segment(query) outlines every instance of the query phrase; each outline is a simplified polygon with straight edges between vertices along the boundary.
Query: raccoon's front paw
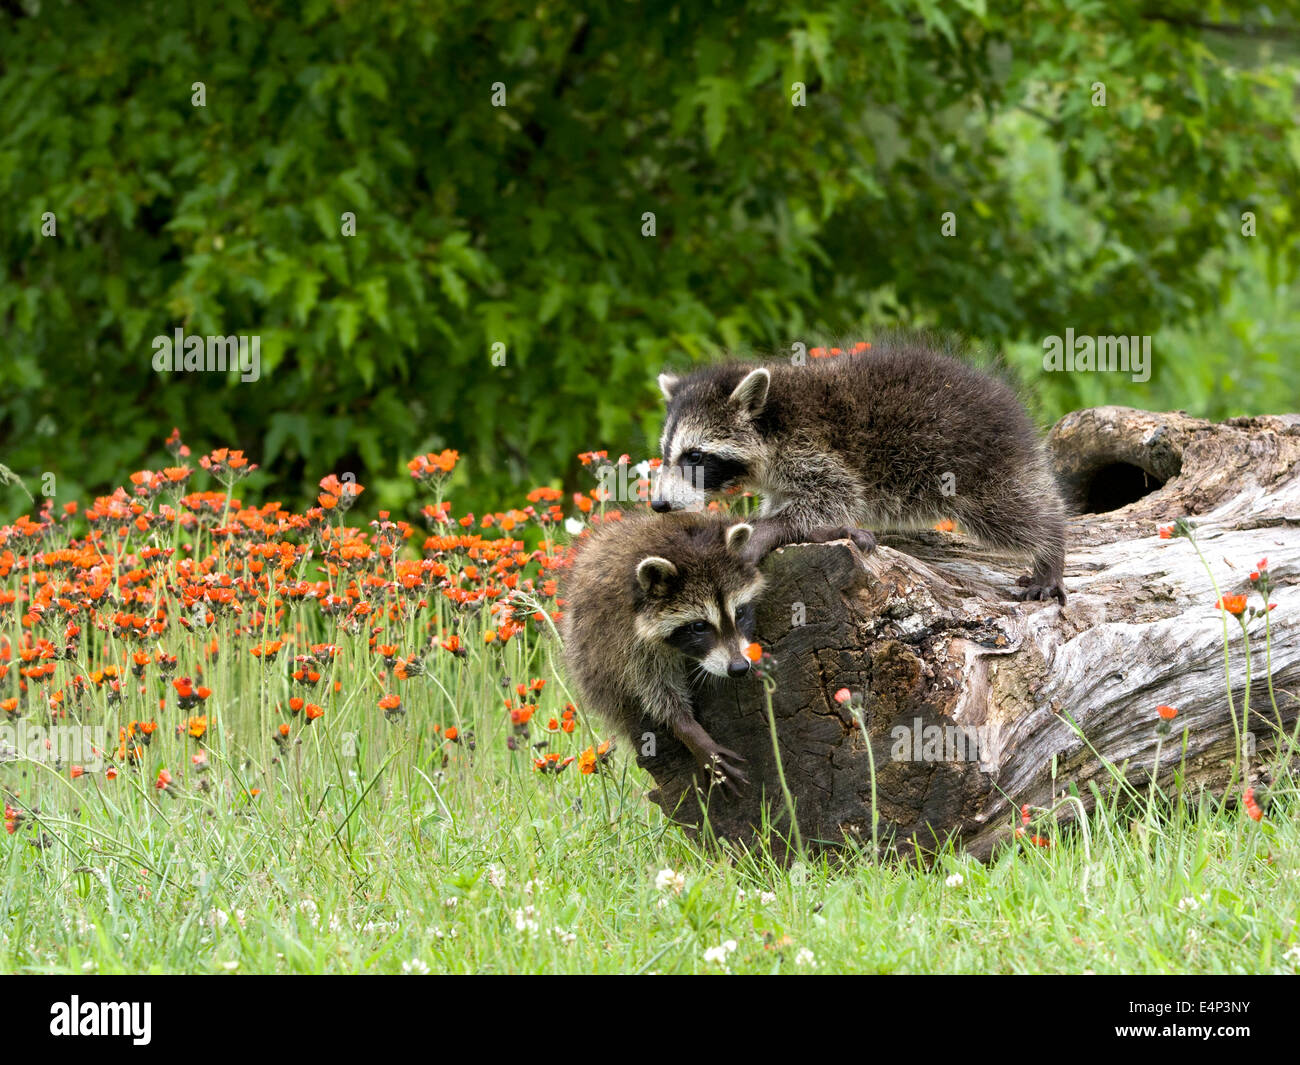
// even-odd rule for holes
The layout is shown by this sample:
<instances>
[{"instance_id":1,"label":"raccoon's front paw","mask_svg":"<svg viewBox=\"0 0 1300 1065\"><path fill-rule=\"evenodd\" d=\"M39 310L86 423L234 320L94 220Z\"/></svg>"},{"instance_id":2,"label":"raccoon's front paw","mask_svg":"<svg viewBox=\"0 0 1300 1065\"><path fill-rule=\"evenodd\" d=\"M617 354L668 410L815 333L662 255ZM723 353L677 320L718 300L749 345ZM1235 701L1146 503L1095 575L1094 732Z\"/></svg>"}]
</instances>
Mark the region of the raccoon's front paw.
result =
<instances>
[{"instance_id":1,"label":"raccoon's front paw","mask_svg":"<svg viewBox=\"0 0 1300 1065\"><path fill-rule=\"evenodd\" d=\"M875 550L877 543L875 536L868 530L854 527L846 530L848 537L857 547L862 554L868 554Z\"/></svg>"},{"instance_id":2,"label":"raccoon's front paw","mask_svg":"<svg viewBox=\"0 0 1300 1065\"><path fill-rule=\"evenodd\" d=\"M809 543L824 543L847 539L852 541L862 554L867 554L875 550L877 543L875 536L871 531L856 526L844 525L819 527L810 531L806 538Z\"/></svg>"},{"instance_id":3,"label":"raccoon's front paw","mask_svg":"<svg viewBox=\"0 0 1300 1065\"><path fill-rule=\"evenodd\" d=\"M725 788L733 796L739 794L740 788L748 786L749 780L738 767L737 763L745 763L746 759L738 753L715 744L706 754L700 765L703 775L710 786L717 785Z\"/></svg>"},{"instance_id":4,"label":"raccoon's front paw","mask_svg":"<svg viewBox=\"0 0 1300 1065\"><path fill-rule=\"evenodd\" d=\"M1066 593L1063 585L1059 580L1039 582L1039 578L1027 576L1023 576L1016 581L1022 590L1015 593L1015 598L1022 601L1043 601L1055 599L1064 607L1066 600Z\"/></svg>"}]
</instances>

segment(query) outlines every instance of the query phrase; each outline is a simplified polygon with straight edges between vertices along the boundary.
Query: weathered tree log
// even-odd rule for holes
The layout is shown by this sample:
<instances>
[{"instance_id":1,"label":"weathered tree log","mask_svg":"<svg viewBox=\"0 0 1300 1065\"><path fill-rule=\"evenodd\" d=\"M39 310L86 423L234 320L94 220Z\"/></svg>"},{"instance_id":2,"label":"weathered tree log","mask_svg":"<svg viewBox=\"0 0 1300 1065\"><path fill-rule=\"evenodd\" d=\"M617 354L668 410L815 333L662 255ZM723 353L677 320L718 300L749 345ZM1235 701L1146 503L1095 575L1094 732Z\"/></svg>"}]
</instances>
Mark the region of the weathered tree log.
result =
<instances>
[{"instance_id":1,"label":"weathered tree log","mask_svg":"<svg viewBox=\"0 0 1300 1065\"><path fill-rule=\"evenodd\" d=\"M1223 595L1250 592L1249 571L1265 555L1274 584L1271 653L1276 715L1267 695L1263 618L1251 624L1252 679L1248 729L1256 746L1249 772L1264 764L1282 728L1294 730L1300 702L1300 415L1232 419L1219 425L1184 416L1107 407L1074 412L1056 425L1048 438L1057 474L1075 512L1068 531L1067 604L1019 603L1010 598L1025 564L944 532L883 536L878 550L863 558L849 542L793 546L774 553L764 565L769 583L759 610L758 639L774 658L772 707L781 759L804 844L831 846L872 842L872 772L863 732L833 694L848 687L861 707L874 763L879 838L899 847L930 849L950 837L981 859L1014 830L1020 803L1043 807L1074 785L1086 805L1119 786L1103 759L1139 787L1148 786L1155 754L1158 703L1180 710L1159 760L1158 779L1167 788L1179 769L1185 790L1225 788L1238 750L1226 695L1223 618L1208 576L1188 539L1159 539L1156 526L1188 515ZM777 770L762 685L751 680L707 683L696 694L696 715L718 742L746 756L750 785L734 798L717 787L702 797L687 752L672 741L637 759L657 781L650 797L679 822L697 831L705 820L716 837L753 843L766 822L778 847L793 836ZM1233 695L1239 720L1245 695L1245 643L1236 619L1228 619Z\"/></svg>"}]
</instances>

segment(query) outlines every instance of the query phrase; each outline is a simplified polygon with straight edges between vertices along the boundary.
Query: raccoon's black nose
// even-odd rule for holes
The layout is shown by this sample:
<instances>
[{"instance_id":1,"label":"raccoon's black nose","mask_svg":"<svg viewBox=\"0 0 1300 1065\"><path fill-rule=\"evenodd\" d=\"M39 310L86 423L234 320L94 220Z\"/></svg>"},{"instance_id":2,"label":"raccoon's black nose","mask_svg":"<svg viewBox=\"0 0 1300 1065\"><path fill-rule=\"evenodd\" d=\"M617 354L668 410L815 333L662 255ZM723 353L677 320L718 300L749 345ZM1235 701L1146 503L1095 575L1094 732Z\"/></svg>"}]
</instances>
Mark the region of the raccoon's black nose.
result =
<instances>
[{"instance_id":1,"label":"raccoon's black nose","mask_svg":"<svg viewBox=\"0 0 1300 1065\"><path fill-rule=\"evenodd\" d=\"M727 669L729 675L733 677L738 677L744 675L749 671L750 665L749 661L743 658L732 659Z\"/></svg>"},{"instance_id":2,"label":"raccoon's black nose","mask_svg":"<svg viewBox=\"0 0 1300 1065\"><path fill-rule=\"evenodd\" d=\"M671 510L671 503L666 500L655 499L651 501L651 509L658 513L664 513Z\"/></svg>"}]
</instances>

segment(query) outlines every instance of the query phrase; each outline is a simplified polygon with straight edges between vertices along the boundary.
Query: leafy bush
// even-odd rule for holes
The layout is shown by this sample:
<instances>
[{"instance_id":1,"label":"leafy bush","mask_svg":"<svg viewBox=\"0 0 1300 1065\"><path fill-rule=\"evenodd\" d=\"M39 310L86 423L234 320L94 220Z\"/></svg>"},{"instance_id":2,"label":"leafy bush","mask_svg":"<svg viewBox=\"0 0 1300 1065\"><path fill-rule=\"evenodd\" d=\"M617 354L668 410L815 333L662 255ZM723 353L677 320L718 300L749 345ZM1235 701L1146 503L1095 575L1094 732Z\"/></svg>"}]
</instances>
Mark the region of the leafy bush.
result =
<instances>
[{"instance_id":1,"label":"leafy bush","mask_svg":"<svg viewBox=\"0 0 1300 1065\"><path fill-rule=\"evenodd\" d=\"M725 346L783 348L818 331L852 332L878 320L919 320L999 343L1057 333L1150 333L1219 307L1236 289L1243 211L1253 211L1272 286L1290 284L1298 255L1293 223L1300 145L1294 122L1294 24L1255 4L1218 4L1215 22L1246 24L1251 34L1215 32L1191 4L1081 3L1050 0L862 5L848 1L646 5L436 2L72 5L28 1L0 5L0 182L11 223L0 230L0 460L24 476L55 472L60 499L106 488L126 469L160 461L159 441L178 424L200 445L234 443L275 471L254 488L301 503L326 471L354 472L391 508L411 504L400 456L450 446L467 456L460 497L479 508L508 497L512 483L550 478L585 447L648 451L657 418L654 371ZM188 334L260 336L261 379L155 373L151 340L180 328ZM1253 324L1238 313L1218 328L1254 350ZM1197 358L1186 369L1206 397L1221 371ZM41 235L51 211L58 235Z\"/></svg>"}]
</instances>

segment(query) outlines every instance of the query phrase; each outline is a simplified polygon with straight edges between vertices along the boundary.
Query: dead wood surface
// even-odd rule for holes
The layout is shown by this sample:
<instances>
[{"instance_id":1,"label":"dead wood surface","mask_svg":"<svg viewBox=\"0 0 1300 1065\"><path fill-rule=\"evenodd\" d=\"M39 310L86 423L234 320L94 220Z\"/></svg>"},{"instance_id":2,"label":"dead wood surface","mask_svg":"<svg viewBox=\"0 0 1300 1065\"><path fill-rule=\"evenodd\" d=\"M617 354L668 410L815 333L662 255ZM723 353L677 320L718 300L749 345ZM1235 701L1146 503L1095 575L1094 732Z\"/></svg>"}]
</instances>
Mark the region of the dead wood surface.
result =
<instances>
[{"instance_id":1,"label":"dead wood surface","mask_svg":"<svg viewBox=\"0 0 1300 1065\"><path fill-rule=\"evenodd\" d=\"M1295 729L1300 676L1300 415L1266 416L1212 423L1183 415L1105 406L1069 414L1053 428L1048 441L1058 477L1076 514L1068 524L1067 607L1010 599L1025 562L996 554L956 534L933 532L881 537L881 548L864 559L848 541L783 548L763 564L769 583L759 611L758 638L775 659L773 709L782 763L805 843L832 845L872 839L871 773L864 735L833 693L847 687L860 701L874 759L880 839L928 848L949 837L981 859L1013 831L1020 803L1047 807L1072 784L1090 806L1092 783L1107 795L1117 786L1103 759L1146 787L1155 755L1157 704L1174 705L1180 712L1159 759L1162 788L1180 768L1186 790L1226 786L1236 745L1225 693L1223 623L1208 576L1187 539L1159 539L1156 526L1187 514L1223 594L1247 592L1250 567L1265 555L1274 581L1271 656L1278 715L1268 701L1263 620L1252 626L1251 732L1258 748L1251 769L1264 763L1281 726ZM751 679L703 686L696 694L696 715L718 742L745 755L751 784L737 799L715 790L706 798L710 831L719 837L754 843L766 804L775 839L790 836L761 684ZM689 755L671 739L639 762L656 780L650 797L680 823L698 829L703 815ZM1229 619L1233 693L1239 716L1245 693L1244 644L1237 621ZM901 728L908 730L908 757L899 754Z\"/></svg>"}]
</instances>

